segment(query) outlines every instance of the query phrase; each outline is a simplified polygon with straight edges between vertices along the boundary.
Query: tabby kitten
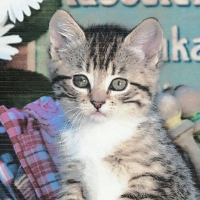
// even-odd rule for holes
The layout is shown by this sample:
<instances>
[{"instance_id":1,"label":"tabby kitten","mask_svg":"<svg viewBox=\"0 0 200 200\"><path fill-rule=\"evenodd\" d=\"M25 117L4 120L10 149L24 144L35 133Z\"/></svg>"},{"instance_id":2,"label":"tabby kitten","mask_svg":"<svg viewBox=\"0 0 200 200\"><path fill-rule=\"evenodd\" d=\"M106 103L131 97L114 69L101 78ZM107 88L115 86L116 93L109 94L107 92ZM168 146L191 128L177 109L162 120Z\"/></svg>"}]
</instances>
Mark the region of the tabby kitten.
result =
<instances>
[{"instance_id":1,"label":"tabby kitten","mask_svg":"<svg viewBox=\"0 0 200 200\"><path fill-rule=\"evenodd\" d=\"M162 42L162 30L158 22L154 19L148 19L144 21L131 31L115 26L96 26L83 30L78 25L67 12L59 10L55 13L50 23L51 59L49 66L50 75L55 93L62 105L67 119L66 123L71 123L71 128L64 130L58 136L60 151L60 167L61 189L57 199L70 200L141 200L157 200L193 200L197 198L190 173L165 131L155 110L154 102L157 84L159 54Z\"/></svg>"}]
</instances>

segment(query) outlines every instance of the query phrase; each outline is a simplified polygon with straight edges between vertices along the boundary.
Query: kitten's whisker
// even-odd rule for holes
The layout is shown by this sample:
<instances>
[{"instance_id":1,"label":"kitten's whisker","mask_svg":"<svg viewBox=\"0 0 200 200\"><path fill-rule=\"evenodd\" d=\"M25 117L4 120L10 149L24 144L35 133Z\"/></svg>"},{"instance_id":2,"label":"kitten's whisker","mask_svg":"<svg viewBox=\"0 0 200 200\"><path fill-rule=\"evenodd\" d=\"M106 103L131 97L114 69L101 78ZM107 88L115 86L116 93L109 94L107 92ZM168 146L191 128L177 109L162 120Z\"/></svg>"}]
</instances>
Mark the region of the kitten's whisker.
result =
<instances>
[{"instance_id":1,"label":"kitten's whisker","mask_svg":"<svg viewBox=\"0 0 200 200\"><path fill-rule=\"evenodd\" d=\"M74 113L67 118L72 121L77 115L80 111L78 111Z\"/></svg>"},{"instance_id":2,"label":"kitten's whisker","mask_svg":"<svg viewBox=\"0 0 200 200\"><path fill-rule=\"evenodd\" d=\"M77 126L76 124L76 130L79 131L80 130L80 126L82 118L82 113L80 113L80 114L77 118L76 122Z\"/></svg>"},{"instance_id":3,"label":"kitten's whisker","mask_svg":"<svg viewBox=\"0 0 200 200\"><path fill-rule=\"evenodd\" d=\"M73 123L76 124L76 122L80 114L81 115L82 114L80 110L75 117L74 116Z\"/></svg>"},{"instance_id":4,"label":"kitten's whisker","mask_svg":"<svg viewBox=\"0 0 200 200\"><path fill-rule=\"evenodd\" d=\"M74 110L79 109L79 107L74 107L76 108L73 108L69 110L65 111L65 115L66 114Z\"/></svg>"},{"instance_id":5,"label":"kitten's whisker","mask_svg":"<svg viewBox=\"0 0 200 200\"><path fill-rule=\"evenodd\" d=\"M78 107L67 111L65 111L65 116L66 114L68 118L73 117L75 115L77 115L75 114L80 111L78 110L79 108ZM74 111L74 113L69 116L67 114L71 112L72 111ZM77 110L77 111L74 110L78 109Z\"/></svg>"},{"instance_id":6,"label":"kitten's whisker","mask_svg":"<svg viewBox=\"0 0 200 200\"><path fill-rule=\"evenodd\" d=\"M80 113L76 121L77 121L76 125L77 124L76 130L79 131L80 131L83 126L86 122L86 120L83 113ZM82 137L81 136L81 138L82 138Z\"/></svg>"},{"instance_id":7,"label":"kitten's whisker","mask_svg":"<svg viewBox=\"0 0 200 200\"><path fill-rule=\"evenodd\" d=\"M82 114L80 117L79 127L78 130L80 130L83 126L84 125L86 120L85 119L84 115Z\"/></svg>"},{"instance_id":8,"label":"kitten's whisker","mask_svg":"<svg viewBox=\"0 0 200 200\"><path fill-rule=\"evenodd\" d=\"M79 111L74 114L76 115L73 115L73 118L72 116L70 120L72 125L71 128L74 128L75 127L77 123L76 122L77 117L78 118L81 113L82 115L81 111Z\"/></svg>"}]
</instances>

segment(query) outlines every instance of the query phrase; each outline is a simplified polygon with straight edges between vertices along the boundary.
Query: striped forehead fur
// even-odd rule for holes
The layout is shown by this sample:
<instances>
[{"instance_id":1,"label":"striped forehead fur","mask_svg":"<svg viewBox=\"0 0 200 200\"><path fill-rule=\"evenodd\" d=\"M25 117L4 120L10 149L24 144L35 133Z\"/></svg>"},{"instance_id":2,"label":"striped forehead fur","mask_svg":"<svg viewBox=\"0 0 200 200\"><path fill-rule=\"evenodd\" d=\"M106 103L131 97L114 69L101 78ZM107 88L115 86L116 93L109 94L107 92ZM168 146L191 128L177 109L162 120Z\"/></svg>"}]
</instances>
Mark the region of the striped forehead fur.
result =
<instances>
[{"instance_id":1,"label":"striped forehead fur","mask_svg":"<svg viewBox=\"0 0 200 200\"><path fill-rule=\"evenodd\" d=\"M89 43L89 52L90 52L89 56L90 60L92 60L94 64L94 68L99 67L99 69L103 69L107 70L109 63L109 62L113 60L116 54L117 50L125 37L128 34L128 30L119 26L109 25L101 25L97 26L92 26L86 29L85 28L85 32L86 38Z\"/></svg>"},{"instance_id":2,"label":"striped forehead fur","mask_svg":"<svg viewBox=\"0 0 200 200\"><path fill-rule=\"evenodd\" d=\"M123 40L128 34L130 32L125 28L119 26L109 25L105 25L91 26L87 28L83 29L86 37L86 42L81 45L68 45L67 41L58 49L57 53L59 57L59 60L64 60L70 64L73 68L82 68L89 72L89 69L92 62L94 69L101 69L107 70L110 62L113 60L116 55L117 51L120 47Z\"/></svg>"}]
</instances>

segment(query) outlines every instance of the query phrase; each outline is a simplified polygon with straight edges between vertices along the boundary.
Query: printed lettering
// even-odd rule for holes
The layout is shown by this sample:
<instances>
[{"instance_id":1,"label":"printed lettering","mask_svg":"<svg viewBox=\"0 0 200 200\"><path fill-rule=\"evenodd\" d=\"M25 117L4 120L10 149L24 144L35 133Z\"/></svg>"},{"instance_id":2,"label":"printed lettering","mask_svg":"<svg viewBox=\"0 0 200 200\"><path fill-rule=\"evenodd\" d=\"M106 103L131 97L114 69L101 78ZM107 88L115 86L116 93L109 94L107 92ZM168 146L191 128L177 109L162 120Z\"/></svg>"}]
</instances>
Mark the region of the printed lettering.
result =
<instances>
[{"instance_id":1,"label":"printed lettering","mask_svg":"<svg viewBox=\"0 0 200 200\"><path fill-rule=\"evenodd\" d=\"M77 4L76 0L66 0L67 5L72 6L76 6Z\"/></svg>"},{"instance_id":2,"label":"printed lettering","mask_svg":"<svg viewBox=\"0 0 200 200\"><path fill-rule=\"evenodd\" d=\"M141 2L146 6L156 6L159 4L163 6L169 6L173 3L179 6L190 6L190 0L142 0ZM119 2L127 6L131 6L135 5L140 1L138 0L102 0L98 0L101 5L107 6L111 6ZM67 4L67 5L72 6L82 5L85 6L96 6L97 4L97 0L69 0L65 0ZM200 6L200 0L193 0L192 3L196 6ZM78 3L76 2L78 1Z\"/></svg>"},{"instance_id":3,"label":"printed lettering","mask_svg":"<svg viewBox=\"0 0 200 200\"><path fill-rule=\"evenodd\" d=\"M194 5L199 6L200 4L200 0L194 0L193 3Z\"/></svg>"},{"instance_id":4,"label":"printed lettering","mask_svg":"<svg viewBox=\"0 0 200 200\"><path fill-rule=\"evenodd\" d=\"M164 6L170 6L171 4L170 0L160 0L160 4Z\"/></svg>"},{"instance_id":5,"label":"printed lettering","mask_svg":"<svg viewBox=\"0 0 200 200\"><path fill-rule=\"evenodd\" d=\"M113 5L118 1L116 0L99 0L101 4L105 6L109 6Z\"/></svg>"},{"instance_id":6,"label":"printed lettering","mask_svg":"<svg viewBox=\"0 0 200 200\"><path fill-rule=\"evenodd\" d=\"M132 6L138 3L138 0L121 0L121 1L124 5L131 6Z\"/></svg>"},{"instance_id":7,"label":"printed lettering","mask_svg":"<svg viewBox=\"0 0 200 200\"><path fill-rule=\"evenodd\" d=\"M178 28L177 26L173 26L171 29L172 33L172 60L175 61L180 61L180 57L178 56L182 55L182 60L187 61L191 60L189 59L187 50L186 46L185 46L188 42L186 38L183 38L179 39L179 35Z\"/></svg>"},{"instance_id":8,"label":"printed lettering","mask_svg":"<svg viewBox=\"0 0 200 200\"><path fill-rule=\"evenodd\" d=\"M200 38L195 38L192 40L194 44L199 44L197 45L196 46L192 48L191 53L191 58L196 61L200 61L200 54L199 56L200 52Z\"/></svg>"},{"instance_id":9,"label":"printed lettering","mask_svg":"<svg viewBox=\"0 0 200 200\"><path fill-rule=\"evenodd\" d=\"M162 60L164 61L168 61L169 60L168 53L168 40L164 38L163 37L162 51Z\"/></svg>"},{"instance_id":10,"label":"printed lettering","mask_svg":"<svg viewBox=\"0 0 200 200\"><path fill-rule=\"evenodd\" d=\"M189 6L190 4L189 0L174 0L174 3L181 6Z\"/></svg>"},{"instance_id":11,"label":"printed lettering","mask_svg":"<svg viewBox=\"0 0 200 200\"><path fill-rule=\"evenodd\" d=\"M147 6L153 6L157 5L158 1L159 0L142 0L143 4Z\"/></svg>"},{"instance_id":12,"label":"printed lettering","mask_svg":"<svg viewBox=\"0 0 200 200\"><path fill-rule=\"evenodd\" d=\"M97 5L96 1L94 0L78 0L81 5L86 6L93 6Z\"/></svg>"}]
</instances>

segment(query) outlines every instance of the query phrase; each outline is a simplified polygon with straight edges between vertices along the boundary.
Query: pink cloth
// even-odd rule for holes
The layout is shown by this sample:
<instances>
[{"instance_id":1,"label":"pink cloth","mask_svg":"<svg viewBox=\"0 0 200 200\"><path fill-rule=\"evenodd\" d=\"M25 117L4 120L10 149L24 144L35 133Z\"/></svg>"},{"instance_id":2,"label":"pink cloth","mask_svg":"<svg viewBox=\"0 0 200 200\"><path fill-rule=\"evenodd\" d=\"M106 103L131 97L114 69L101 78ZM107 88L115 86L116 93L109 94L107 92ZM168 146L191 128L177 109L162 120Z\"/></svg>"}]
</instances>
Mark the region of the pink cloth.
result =
<instances>
[{"instance_id":1,"label":"pink cloth","mask_svg":"<svg viewBox=\"0 0 200 200\"><path fill-rule=\"evenodd\" d=\"M59 129L63 124L63 116L62 111L58 103L53 101L53 99L49 97L42 97L36 101L31 103L26 106L21 110L14 108L8 109L3 106L0 106L0 120L7 132L14 148L16 154L36 193L38 199L43 200L54 200L59 189L59 180L57 174L57 169L56 164L57 160L56 153L55 136Z\"/></svg>"}]
</instances>

